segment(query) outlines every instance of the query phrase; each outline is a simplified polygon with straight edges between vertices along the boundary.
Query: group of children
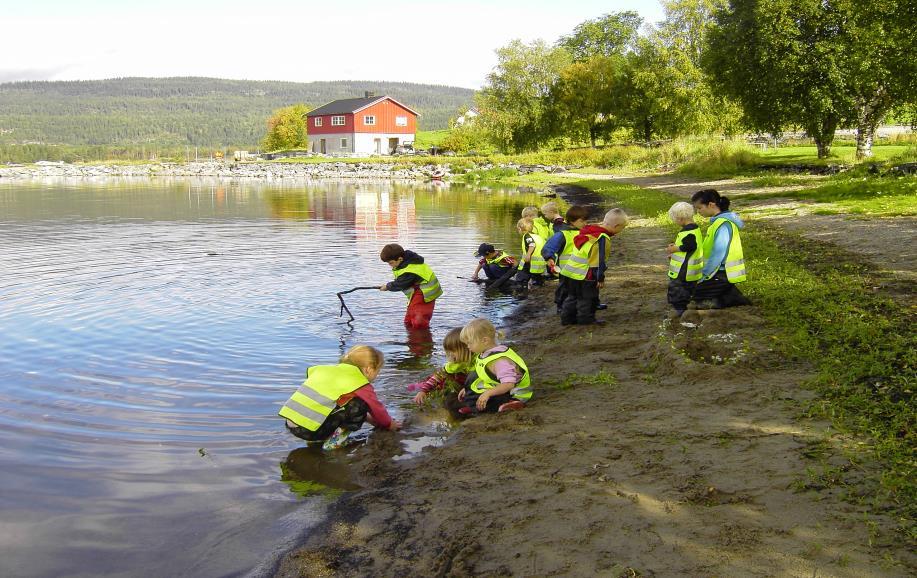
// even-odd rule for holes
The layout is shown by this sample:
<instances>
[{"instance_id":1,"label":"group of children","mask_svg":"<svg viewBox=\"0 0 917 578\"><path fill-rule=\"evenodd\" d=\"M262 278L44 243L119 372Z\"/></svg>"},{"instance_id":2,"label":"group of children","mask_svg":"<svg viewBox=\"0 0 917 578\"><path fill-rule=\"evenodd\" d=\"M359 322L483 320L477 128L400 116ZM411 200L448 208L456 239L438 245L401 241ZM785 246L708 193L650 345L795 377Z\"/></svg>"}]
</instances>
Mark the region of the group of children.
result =
<instances>
[{"instance_id":1,"label":"group of children","mask_svg":"<svg viewBox=\"0 0 917 578\"><path fill-rule=\"evenodd\" d=\"M556 204L550 201L540 208L526 206L516 227L521 237L521 257L517 259L487 243L481 243L476 254L481 259L472 277L476 278L482 270L490 281L503 284L512 279L517 287L541 286L549 279L559 280L554 299L562 325L596 325L596 311L600 308L599 289L603 287L612 237L623 231L629 221L624 210L610 209L599 224L587 224L588 208L572 205L561 220ZM694 193L692 203L676 202L668 212L673 222L682 228L669 246L668 301L680 316L693 299L702 308L720 308L750 303L734 285L747 279L739 231L744 225L736 213L728 211L730 201L711 188ZM400 430L402 423L392 419L377 398L371 384L384 363L383 353L373 347L358 345L351 348L336 365L310 366L305 380L279 411L291 433L307 442L322 442L325 449L342 447L350 433L358 430L366 420L381 429ZM498 343L499 334L489 320L479 318L448 332L443 343L447 363L427 379L407 387L416 392L414 403L423 403L431 392L439 390L456 394L447 405L467 417L481 412L505 412L524 408L532 396L531 376L525 362L514 350ZM408 329L428 329L437 298L444 294L439 281L423 257L394 243L382 248L379 258L391 267L395 279L379 287L381 291L402 291L409 300L404 322ZM694 220L695 212L711 220L705 237Z\"/></svg>"}]
</instances>

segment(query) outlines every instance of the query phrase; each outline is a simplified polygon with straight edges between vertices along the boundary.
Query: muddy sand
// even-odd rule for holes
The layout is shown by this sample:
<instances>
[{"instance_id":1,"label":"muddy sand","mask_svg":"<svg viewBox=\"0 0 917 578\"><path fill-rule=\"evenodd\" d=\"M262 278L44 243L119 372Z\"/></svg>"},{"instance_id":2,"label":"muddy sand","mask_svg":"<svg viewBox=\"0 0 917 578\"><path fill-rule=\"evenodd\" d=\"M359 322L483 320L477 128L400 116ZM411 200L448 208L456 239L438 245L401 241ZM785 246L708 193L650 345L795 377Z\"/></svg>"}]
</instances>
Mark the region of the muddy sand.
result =
<instances>
[{"instance_id":1,"label":"muddy sand","mask_svg":"<svg viewBox=\"0 0 917 578\"><path fill-rule=\"evenodd\" d=\"M560 329L552 301L553 285L533 292L506 324L507 340L526 359L534 377L537 398L524 411L465 419L442 447L429 447L413 460L395 460L400 434L376 433L350 457L362 470L356 481L363 489L346 493L332 505L329 517L302 547L285 557L276 573L280 576L610 576L829 576L850 577L915 575L917 560L904 544L887 538L894 521L880 518L864 524L863 509L843 499L826 479L806 472L844 471L846 482L855 486L858 475L833 447L844 441L823 422L801 418L803 404L814 394L800 386L811 369L772 352L775 337L754 307L708 312L689 311L681 322L671 322L665 300L667 231L635 223L617 238L603 297L609 308L599 313L603 326ZM444 409L426 408L415 419L440 419Z\"/></svg>"}]
</instances>

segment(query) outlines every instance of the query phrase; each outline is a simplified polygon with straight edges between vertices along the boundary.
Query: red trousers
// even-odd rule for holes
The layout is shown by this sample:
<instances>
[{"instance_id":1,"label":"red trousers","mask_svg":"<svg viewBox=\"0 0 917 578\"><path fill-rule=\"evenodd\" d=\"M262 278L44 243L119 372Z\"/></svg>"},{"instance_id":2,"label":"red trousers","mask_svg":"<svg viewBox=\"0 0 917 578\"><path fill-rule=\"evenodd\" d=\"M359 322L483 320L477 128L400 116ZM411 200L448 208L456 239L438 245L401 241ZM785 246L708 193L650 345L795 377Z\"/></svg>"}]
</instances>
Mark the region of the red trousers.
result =
<instances>
[{"instance_id":1,"label":"red trousers","mask_svg":"<svg viewBox=\"0 0 917 578\"><path fill-rule=\"evenodd\" d=\"M405 326L410 329L424 329L428 328L433 314L435 304L435 300L428 303L424 301L422 292L418 289L415 289L409 302L404 320Z\"/></svg>"}]
</instances>

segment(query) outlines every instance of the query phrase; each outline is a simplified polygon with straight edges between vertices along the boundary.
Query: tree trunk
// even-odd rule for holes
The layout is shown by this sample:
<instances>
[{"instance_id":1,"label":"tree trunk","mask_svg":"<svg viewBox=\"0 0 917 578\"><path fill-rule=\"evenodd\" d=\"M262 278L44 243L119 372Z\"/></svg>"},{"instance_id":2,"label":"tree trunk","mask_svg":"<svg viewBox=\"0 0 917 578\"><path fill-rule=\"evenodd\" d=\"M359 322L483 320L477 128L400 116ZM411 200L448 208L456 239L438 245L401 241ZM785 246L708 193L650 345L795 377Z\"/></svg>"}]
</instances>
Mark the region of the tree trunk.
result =
<instances>
[{"instance_id":1,"label":"tree trunk","mask_svg":"<svg viewBox=\"0 0 917 578\"><path fill-rule=\"evenodd\" d=\"M648 116L644 118L643 126L644 138L647 145L649 145L651 141L652 133L652 122Z\"/></svg>"},{"instance_id":2,"label":"tree trunk","mask_svg":"<svg viewBox=\"0 0 917 578\"><path fill-rule=\"evenodd\" d=\"M876 129L880 120L890 108L890 100L884 86L880 86L870 98L861 102L858 107L857 118L856 160L861 160L872 156L871 148Z\"/></svg>"},{"instance_id":3,"label":"tree trunk","mask_svg":"<svg viewBox=\"0 0 917 578\"><path fill-rule=\"evenodd\" d=\"M596 148L597 132L597 130L595 126L590 126L589 133L590 131L590 138L591 146L594 150Z\"/></svg>"},{"instance_id":4,"label":"tree trunk","mask_svg":"<svg viewBox=\"0 0 917 578\"><path fill-rule=\"evenodd\" d=\"M809 128L809 132L816 144L819 159L827 158L830 153L830 148L833 142L835 131L839 120L835 117L830 115L817 121Z\"/></svg>"}]
</instances>

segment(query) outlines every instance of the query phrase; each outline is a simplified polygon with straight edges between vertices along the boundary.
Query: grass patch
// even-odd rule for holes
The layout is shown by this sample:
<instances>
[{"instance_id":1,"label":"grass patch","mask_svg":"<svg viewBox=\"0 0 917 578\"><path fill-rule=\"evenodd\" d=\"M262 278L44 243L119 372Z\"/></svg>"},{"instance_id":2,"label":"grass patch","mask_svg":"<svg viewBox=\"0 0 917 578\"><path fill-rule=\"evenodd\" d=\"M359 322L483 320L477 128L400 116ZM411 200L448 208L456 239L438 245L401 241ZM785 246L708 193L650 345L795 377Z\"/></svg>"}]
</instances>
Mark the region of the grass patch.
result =
<instances>
[{"instance_id":1,"label":"grass patch","mask_svg":"<svg viewBox=\"0 0 917 578\"><path fill-rule=\"evenodd\" d=\"M592 385L615 385L617 381L616 377L609 372L603 370L591 375L586 375L575 373L567 375L563 380L558 382L548 381L545 385L552 386L559 390L566 390L577 386Z\"/></svg>"},{"instance_id":2,"label":"grass patch","mask_svg":"<svg viewBox=\"0 0 917 578\"><path fill-rule=\"evenodd\" d=\"M917 316L886 298L877 295L870 289L875 285L871 269L831 246L773 229L755 228L742 234L752 271L764 272L748 284L747 292L762 308L769 321L785 331L780 345L786 353L810 359L816 363L818 373L812 384L821 395L810 407L810 413L831 419L837 430L869 438L874 456L885 466L879 484L884 499L893 504L902 530L912 540L917 538L917 478L914 473L917 462L917 409L912 402L917 368L917 340L912 329Z\"/></svg>"},{"instance_id":3,"label":"grass patch","mask_svg":"<svg viewBox=\"0 0 917 578\"><path fill-rule=\"evenodd\" d=\"M669 223L667 213L672 204L680 199L669 193L662 191L647 189L634 185L602 180L581 180L573 183L589 189L612 199L615 205L623 208L631 215L638 215L659 220L665 218L659 222Z\"/></svg>"},{"instance_id":4,"label":"grass patch","mask_svg":"<svg viewBox=\"0 0 917 578\"><path fill-rule=\"evenodd\" d=\"M811 201L825 204L814 209L815 214L836 214L843 213L884 217L917 215L917 179L906 177L862 176L858 171L851 174L844 173L829 178L817 187L798 190L744 195L743 200L756 200L777 197Z\"/></svg>"},{"instance_id":5,"label":"grass patch","mask_svg":"<svg viewBox=\"0 0 917 578\"><path fill-rule=\"evenodd\" d=\"M450 132L449 128L440 130L426 131L418 131L415 136L414 147L416 149L428 149L433 146L441 146L442 141L447 137Z\"/></svg>"}]
</instances>

